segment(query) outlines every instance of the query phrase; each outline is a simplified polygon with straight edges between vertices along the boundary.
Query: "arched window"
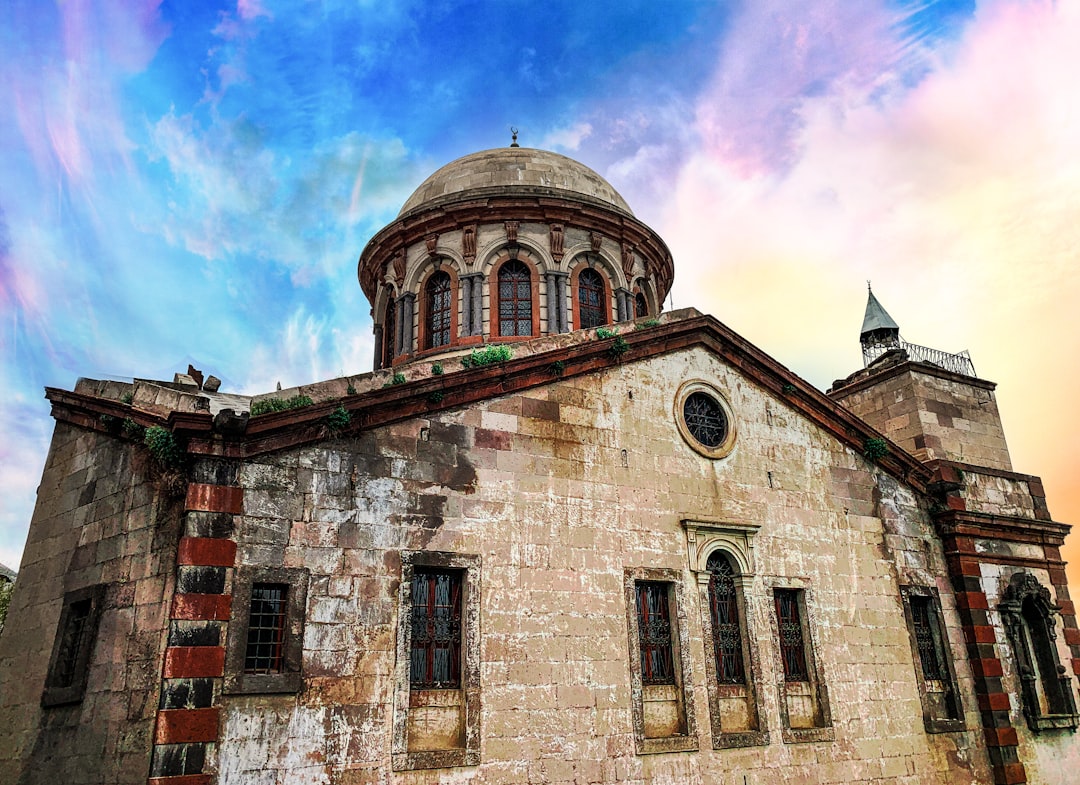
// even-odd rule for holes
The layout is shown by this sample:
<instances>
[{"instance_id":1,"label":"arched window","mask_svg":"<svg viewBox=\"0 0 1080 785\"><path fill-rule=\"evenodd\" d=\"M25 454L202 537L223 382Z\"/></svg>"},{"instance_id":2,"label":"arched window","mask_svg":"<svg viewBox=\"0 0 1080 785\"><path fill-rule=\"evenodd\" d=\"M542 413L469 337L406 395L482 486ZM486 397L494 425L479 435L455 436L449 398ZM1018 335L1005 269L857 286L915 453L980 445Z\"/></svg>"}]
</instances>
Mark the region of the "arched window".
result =
<instances>
[{"instance_id":1,"label":"arched window","mask_svg":"<svg viewBox=\"0 0 1080 785\"><path fill-rule=\"evenodd\" d=\"M648 306L647 301L644 295L640 290L635 295L635 318L640 318L648 316Z\"/></svg>"},{"instance_id":2,"label":"arched window","mask_svg":"<svg viewBox=\"0 0 1080 785\"><path fill-rule=\"evenodd\" d=\"M1036 732L1057 729L1076 729L1079 720L1072 691L1072 680L1060 663L1056 645L1056 625L1054 617L1061 609L1052 602L1049 590L1030 573L1018 572L1013 575L999 605L1016 660L1016 671L1020 681L1023 710L1030 728Z\"/></svg>"},{"instance_id":3,"label":"arched window","mask_svg":"<svg viewBox=\"0 0 1080 785\"><path fill-rule=\"evenodd\" d=\"M717 679L720 684L745 684L745 673L742 633L734 578L735 572L728 557L720 551L716 551L708 558L707 567L710 576L708 588Z\"/></svg>"},{"instance_id":4,"label":"arched window","mask_svg":"<svg viewBox=\"0 0 1080 785\"><path fill-rule=\"evenodd\" d=\"M396 338L396 326L395 315L396 305L392 296L388 293L384 314L382 329L382 360L381 367L385 368L391 366L394 357Z\"/></svg>"},{"instance_id":5,"label":"arched window","mask_svg":"<svg viewBox=\"0 0 1080 785\"><path fill-rule=\"evenodd\" d=\"M520 260L510 260L501 266L498 273L498 323L500 336L531 336L533 332L532 282L529 268Z\"/></svg>"},{"instance_id":6,"label":"arched window","mask_svg":"<svg viewBox=\"0 0 1080 785\"><path fill-rule=\"evenodd\" d=\"M452 289L450 276L444 272L437 272L431 276L426 287L426 299L427 335L426 348L433 348L450 344L451 338L452 310Z\"/></svg>"},{"instance_id":7,"label":"arched window","mask_svg":"<svg viewBox=\"0 0 1080 785\"><path fill-rule=\"evenodd\" d=\"M608 324L608 312L606 292L603 279L599 273L591 268L584 268L578 276L578 297L579 329L585 329Z\"/></svg>"}]
</instances>

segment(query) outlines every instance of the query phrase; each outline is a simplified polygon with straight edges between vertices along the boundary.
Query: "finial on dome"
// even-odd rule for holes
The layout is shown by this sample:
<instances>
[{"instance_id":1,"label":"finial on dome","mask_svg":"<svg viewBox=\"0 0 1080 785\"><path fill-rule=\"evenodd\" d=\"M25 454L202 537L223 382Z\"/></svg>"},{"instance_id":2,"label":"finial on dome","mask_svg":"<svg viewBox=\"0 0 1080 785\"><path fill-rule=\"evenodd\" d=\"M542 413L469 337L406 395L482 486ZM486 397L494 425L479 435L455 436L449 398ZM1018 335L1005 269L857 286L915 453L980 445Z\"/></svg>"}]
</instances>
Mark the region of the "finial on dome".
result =
<instances>
[{"instance_id":1,"label":"finial on dome","mask_svg":"<svg viewBox=\"0 0 1080 785\"><path fill-rule=\"evenodd\" d=\"M512 142L510 147L515 148L520 147L517 141L518 129L511 126L512 138Z\"/></svg>"}]
</instances>

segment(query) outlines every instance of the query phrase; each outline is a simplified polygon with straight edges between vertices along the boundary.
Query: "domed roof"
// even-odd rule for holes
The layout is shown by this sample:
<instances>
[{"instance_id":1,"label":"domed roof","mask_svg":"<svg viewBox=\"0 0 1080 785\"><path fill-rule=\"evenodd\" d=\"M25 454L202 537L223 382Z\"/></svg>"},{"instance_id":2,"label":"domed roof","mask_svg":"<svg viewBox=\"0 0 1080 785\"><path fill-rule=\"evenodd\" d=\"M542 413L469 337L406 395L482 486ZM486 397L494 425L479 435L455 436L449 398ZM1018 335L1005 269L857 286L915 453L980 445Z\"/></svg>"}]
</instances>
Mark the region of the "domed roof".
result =
<instances>
[{"instance_id":1,"label":"domed roof","mask_svg":"<svg viewBox=\"0 0 1080 785\"><path fill-rule=\"evenodd\" d=\"M566 197L572 195L603 203L629 215L633 213L623 197L601 176L586 166L565 156L553 152L531 148L507 147L477 152L458 159L442 167L424 181L408 199L398 215L403 215L423 206L455 201L467 193L506 193L507 189Z\"/></svg>"}]
</instances>

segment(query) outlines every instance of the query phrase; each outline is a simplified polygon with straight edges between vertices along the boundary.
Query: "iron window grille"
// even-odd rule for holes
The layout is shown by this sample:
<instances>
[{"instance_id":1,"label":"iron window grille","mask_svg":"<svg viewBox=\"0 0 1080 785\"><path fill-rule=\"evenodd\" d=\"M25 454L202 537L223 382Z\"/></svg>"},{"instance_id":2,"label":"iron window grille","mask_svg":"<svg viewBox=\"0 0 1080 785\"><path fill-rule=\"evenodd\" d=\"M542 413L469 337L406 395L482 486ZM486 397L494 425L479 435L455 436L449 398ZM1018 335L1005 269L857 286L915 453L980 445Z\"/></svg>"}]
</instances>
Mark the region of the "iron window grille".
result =
<instances>
[{"instance_id":1,"label":"iron window grille","mask_svg":"<svg viewBox=\"0 0 1080 785\"><path fill-rule=\"evenodd\" d=\"M499 300L499 335L504 336L532 336L532 290L530 269L522 262L517 260L511 260L501 267L498 274Z\"/></svg>"},{"instance_id":2,"label":"iron window grille","mask_svg":"<svg viewBox=\"0 0 1080 785\"><path fill-rule=\"evenodd\" d=\"M591 268L583 269L578 278L578 297L580 328L585 329L605 325L608 321L605 306L605 289L603 280L600 274Z\"/></svg>"},{"instance_id":3,"label":"iron window grille","mask_svg":"<svg viewBox=\"0 0 1080 785\"><path fill-rule=\"evenodd\" d=\"M462 630L461 603L462 576L460 571L423 571L417 570L412 577L412 617L410 667L410 686L419 689L456 689L461 687L460 663Z\"/></svg>"},{"instance_id":4,"label":"iron window grille","mask_svg":"<svg viewBox=\"0 0 1080 785\"><path fill-rule=\"evenodd\" d=\"M669 601L669 591L667 583L651 582L637 582L637 607L641 665L642 683L646 685L674 685L675 681Z\"/></svg>"},{"instance_id":5,"label":"iron window grille","mask_svg":"<svg viewBox=\"0 0 1080 785\"><path fill-rule=\"evenodd\" d=\"M943 681L948 679L948 675L945 671L943 653L935 632L936 624L931 611L931 597L914 595L910 599L912 622L916 643L924 678L931 681Z\"/></svg>"},{"instance_id":6,"label":"iron window grille","mask_svg":"<svg viewBox=\"0 0 1080 785\"><path fill-rule=\"evenodd\" d=\"M427 285L427 302L428 324L427 349L447 345L451 342L452 291L450 276L444 272L437 272L432 276Z\"/></svg>"},{"instance_id":7,"label":"iron window grille","mask_svg":"<svg viewBox=\"0 0 1080 785\"><path fill-rule=\"evenodd\" d=\"M390 367L393 361L395 354L396 330L396 322L395 317L396 305L392 297L388 295L383 324L383 356L382 367Z\"/></svg>"},{"instance_id":8,"label":"iron window grille","mask_svg":"<svg viewBox=\"0 0 1080 785\"><path fill-rule=\"evenodd\" d=\"M243 672L254 674L264 674L279 673L283 671L288 584L257 583L252 586L246 651Z\"/></svg>"},{"instance_id":9,"label":"iron window grille","mask_svg":"<svg viewBox=\"0 0 1080 785\"><path fill-rule=\"evenodd\" d=\"M707 568L710 574L709 587L709 601L710 605L717 681L723 684L745 684L741 629L733 570L729 561L721 553L714 553L709 557Z\"/></svg>"},{"instance_id":10,"label":"iron window grille","mask_svg":"<svg viewBox=\"0 0 1080 785\"><path fill-rule=\"evenodd\" d=\"M799 590L779 589L774 590L775 607L778 625L781 655L786 682L809 682L809 676L806 664L805 646L799 599Z\"/></svg>"},{"instance_id":11,"label":"iron window grille","mask_svg":"<svg viewBox=\"0 0 1080 785\"><path fill-rule=\"evenodd\" d=\"M635 318L640 318L648 316L648 307L646 299L643 293L639 292L635 294Z\"/></svg>"},{"instance_id":12,"label":"iron window grille","mask_svg":"<svg viewBox=\"0 0 1080 785\"><path fill-rule=\"evenodd\" d=\"M683 409L683 417L689 431L694 438L707 447L714 448L722 444L727 436L727 419L721 406L715 399L703 392L693 392L686 399Z\"/></svg>"}]
</instances>

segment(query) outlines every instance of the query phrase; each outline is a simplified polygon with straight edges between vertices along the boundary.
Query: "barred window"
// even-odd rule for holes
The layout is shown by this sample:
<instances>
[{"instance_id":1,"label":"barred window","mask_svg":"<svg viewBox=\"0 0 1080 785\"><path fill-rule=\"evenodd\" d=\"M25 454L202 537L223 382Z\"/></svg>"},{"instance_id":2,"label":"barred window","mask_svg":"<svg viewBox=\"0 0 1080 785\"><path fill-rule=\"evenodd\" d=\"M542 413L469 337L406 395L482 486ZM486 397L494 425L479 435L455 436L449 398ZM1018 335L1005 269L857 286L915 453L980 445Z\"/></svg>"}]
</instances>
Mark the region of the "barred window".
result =
<instances>
[{"instance_id":1,"label":"barred window","mask_svg":"<svg viewBox=\"0 0 1080 785\"><path fill-rule=\"evenodd\" d=\"M809 677L806 665L805 648L798 590L784 589L777 588L774 593L775 607L778 624L781 654L786 682L808 682Z\"/></svg>"},{"instance_id":2,"label":"barred window","mask_svg":"<svg viewBox=\"0 0 1080 785\"><path fill-rule=\"evenodd\" d=\"M427 297L427 315L428 323L427 348L433 348L450 344L451 339L452 291L450 276L444 272L436 272L429 280L426 287Z\"/></svg>"},{"instance_id":3,"label":"barred window","mask_svg":"<svg viewBox=\"0 0 1080 785\"><path fill-rule=\"evenodd\" d=\"M104 584L70 592L65 596L41 702L44 707L80 702L85 691L91 656L93 651L105 588Z\"/></svg>"},{"instance_id":4,"label":"barred window","mask_svg":"<svg viewBox=\"0 0 1080 785\"><path fill-rule=\"evenodd\" d=\"M423 571L417 570L412 577L412 619L410 665L410 684L415 689L458 689L461 685L460 667L461 653L461 598L462 576L460 571Z\"/></svg>"},{"instance_id":5,"label":"barred window","mask_svg":"<svg viewBox=\"0 0 1080 785\"><path fill-rule=\"evenodd\" d=\"M722 444L727 436L727 419L721 406L714 398L703 392L693 392L687 398L684 404L683 415L687 428L693 437L699 442L709 448L714 448Z\"/></svg>"},{"instance_id":6,"label":"barred window","mask_svg":"<svg viewBox=\"0 0 1080 785\"><path fill-rule=\"evenodd\" d=\"M734 571L728 558L720 552L715 552L708 558L707 569L710 573L709 594L717 680L723 684L745 684L741 629L734 576Z\"/></svg>"},{"instance_id":7,"label":"barred window","mask_svg":"<svg viewBox=\"0 0 1080 785\"><path fill-rule=\"evenodd\" d=\"M635 295L634 302L635 300L635 318L641 318L648 315L648 305L645 297L643 293L639 291Z\"/></svg>"},{"instance_id":8,"label":"barred window","mask_svg":"<svg viewBox=\"0 0 1080 785\"><path fill-rule=\"evenodd\" d=\"M935 633L936 623L932 620L930 603L931 597L914 595L910 598L913 629L924 678L928 680L939 681L947 678L943 665L943 659L940 644Z\"/></svg>"},{"instance_id":9,"label":"barred window","mask_svg":"<svg viewBox=\"0 0 1080 785\"><path fill-rule=\"evenodd\" d=\"M608 323L606 296L604 282L600 274L591 268L587 268L582 270L578 277L578 299L580 328L585 329L604 325Z\"/></svg>"},{"instance_id":10,"label":"barred window","mask_svg":"<svg viewBox=\"0 0 1080 785\"><path fill-rule=\"evenodd\" d=\"M396 332L396 324L395 317L396 305L392 297L388 295L383 322L383 326L382 367L390 367L393 361L395 354Z\"/></svg>"},{"instance_id":11,"label":"barred window","mask_svg":"<svg viewBox=\"0 0 1080 785\"><path fill-rule=\"evenodd\" d=\"M246 673L268 674L282 672L285 635L288 584L277 584L257 583L252 586L246 651L244 669Z\"/></svg>"},{"instance_id":12,"label":"barred window","mask_svg":"<svg viewBox=\"0 0 1080 785\"><path fill-rule=\"evenodd\" d=\"M651 582L637 582L637 607L642 679L643 684L675 684L673 662L672 635L668 594L669 590L667 583Z\"/></svg>"},{"instance_id":13,"label":"barred window","mask_svg":"<svg viewBox=\"0 0 1080 785\"><path fill-rule=\"evenodd\" d=\"M498 278L499 317L499 335L504 336L532 336L532 287L530 270L522 261L510 260L499 269Z\"/></svg>"}]
</instances>

